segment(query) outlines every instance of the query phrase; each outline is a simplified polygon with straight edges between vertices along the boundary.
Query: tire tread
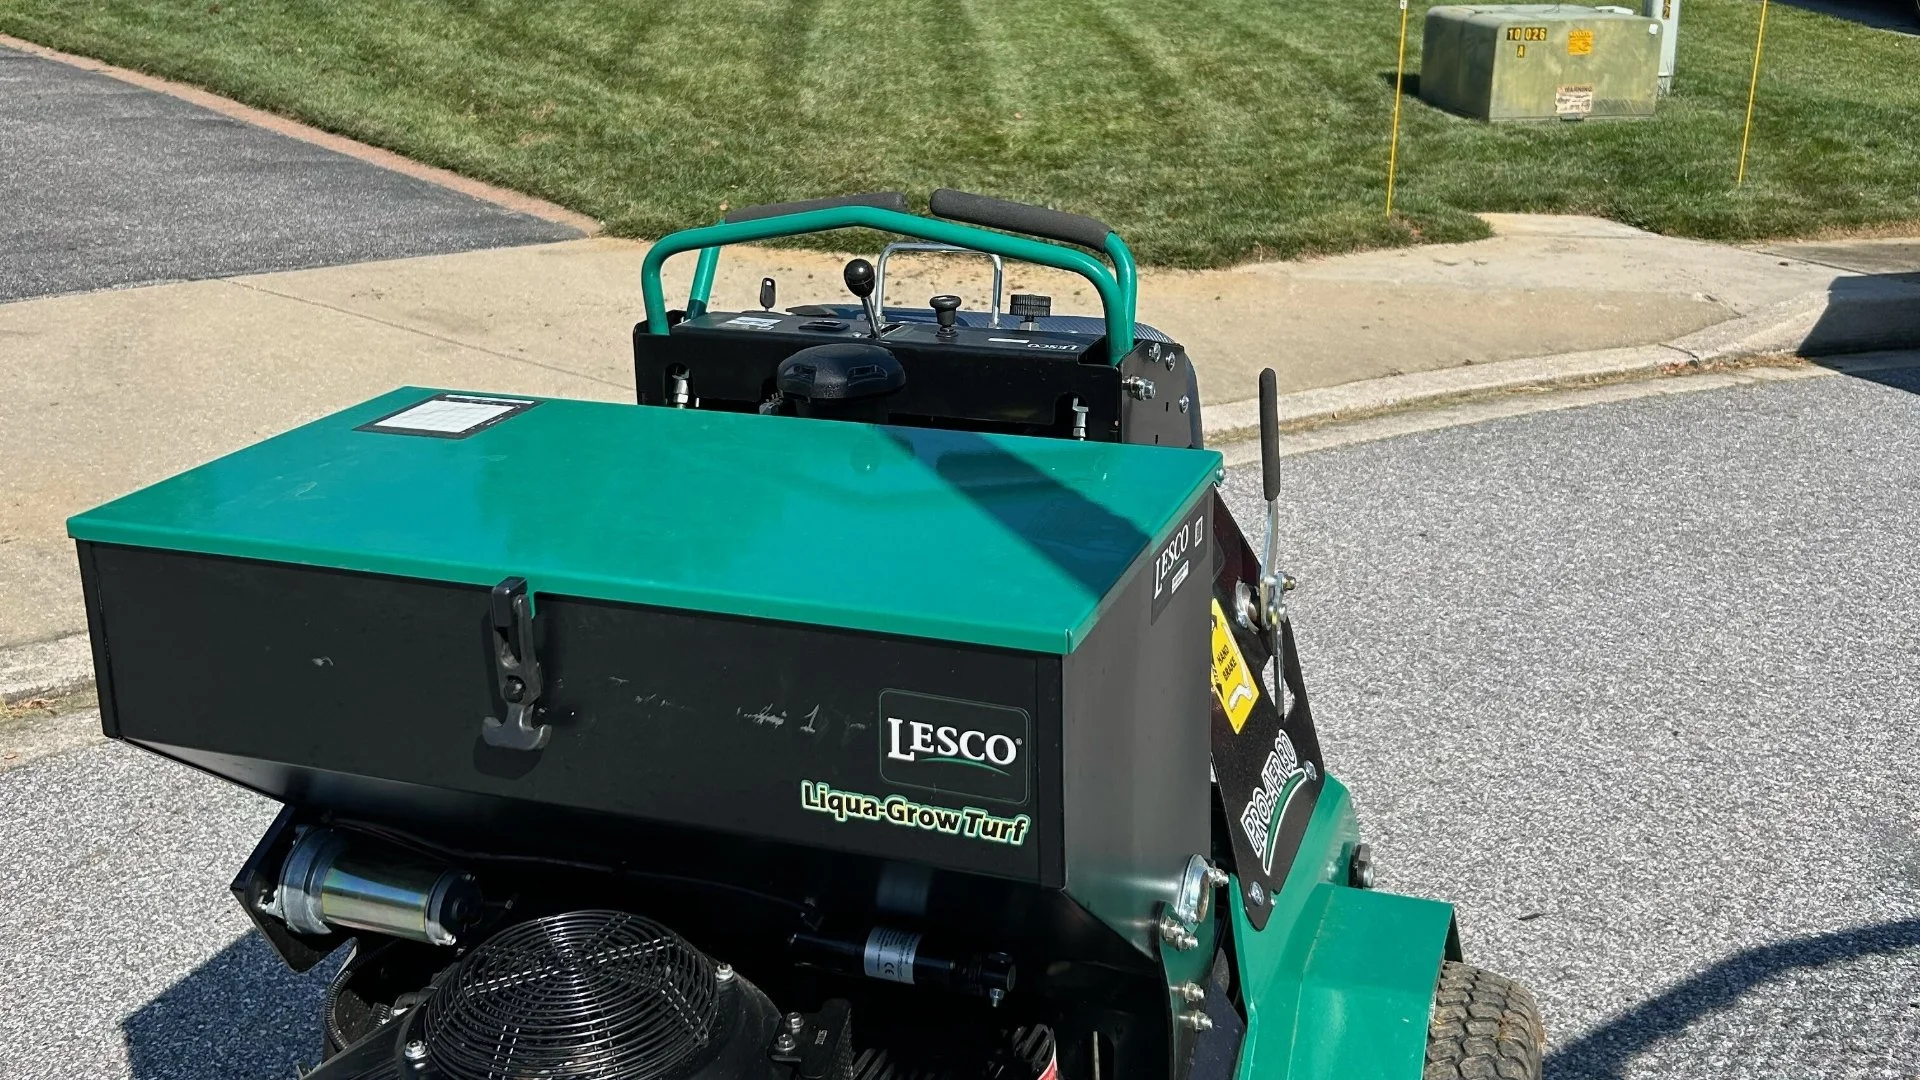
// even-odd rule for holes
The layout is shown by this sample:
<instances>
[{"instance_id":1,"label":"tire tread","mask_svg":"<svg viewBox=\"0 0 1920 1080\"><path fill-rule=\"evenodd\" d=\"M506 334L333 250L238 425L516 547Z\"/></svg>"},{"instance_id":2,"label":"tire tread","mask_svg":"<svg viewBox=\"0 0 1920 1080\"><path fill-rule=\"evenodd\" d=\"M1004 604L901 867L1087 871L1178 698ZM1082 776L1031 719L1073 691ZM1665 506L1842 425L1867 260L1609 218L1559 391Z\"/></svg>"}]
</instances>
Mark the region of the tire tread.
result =
<instances>
[{"instance_id":1,"label":"tire tread","mask_svg":"<svg viewBox=\"0 0 1920 1080\"><path fill-rule=\"evenodd\" d=\"M1423 1080L1540 1080L1545 1043L1544 1030L1532 993L1505 977L1458 962L1445 961L1435 989Z\"/></svg>"}]
</instances>

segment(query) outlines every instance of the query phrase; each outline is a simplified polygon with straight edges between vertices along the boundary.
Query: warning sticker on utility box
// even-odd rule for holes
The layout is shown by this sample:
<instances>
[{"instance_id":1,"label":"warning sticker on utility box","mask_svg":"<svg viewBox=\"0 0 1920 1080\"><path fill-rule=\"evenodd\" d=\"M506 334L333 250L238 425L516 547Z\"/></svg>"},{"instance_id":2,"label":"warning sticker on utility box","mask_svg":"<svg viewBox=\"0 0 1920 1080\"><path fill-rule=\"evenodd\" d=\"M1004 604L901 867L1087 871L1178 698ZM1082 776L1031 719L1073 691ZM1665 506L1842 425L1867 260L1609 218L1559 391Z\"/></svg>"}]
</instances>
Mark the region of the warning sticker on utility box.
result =
<instances>
[{"instance_id":1,"label":"warning sticker on utility box","mask_svg":"<svg viewBox=\"0 0 1920 1080\"><path fill-rule=\"evenodd\" d=\"M1241 733L1258 699L1258 693L1252 674L1236 641L1218 600L1212 600L1211 664L1213 688L1235 734Z\"/></svg>"},{"instance_id":2,"label":"warning sticker on utility box","mask_svg":"<svg viewBox=\"0 0 1920 1080\"><path fill-rule=\"evenodd\" d=\"M1565 118L1580 118L1592 112L1594 101L1594 89L1592 85L1570 85L1557 87L1555 98L1556 115Z\"/></svg>"},{"instance_id":3,"label":"warning sticker on utility box","mask_svg":"<svg viewBox=\"0 0 1920 1080\"><path fill-rule=\"evenodd\" d=\"M1586 56L1592 54L1594 45L1594 32L1589 29L1576 29L1569 32L1568 41L1568 55L1573 56Z\"/></svg>"}]
</instances>

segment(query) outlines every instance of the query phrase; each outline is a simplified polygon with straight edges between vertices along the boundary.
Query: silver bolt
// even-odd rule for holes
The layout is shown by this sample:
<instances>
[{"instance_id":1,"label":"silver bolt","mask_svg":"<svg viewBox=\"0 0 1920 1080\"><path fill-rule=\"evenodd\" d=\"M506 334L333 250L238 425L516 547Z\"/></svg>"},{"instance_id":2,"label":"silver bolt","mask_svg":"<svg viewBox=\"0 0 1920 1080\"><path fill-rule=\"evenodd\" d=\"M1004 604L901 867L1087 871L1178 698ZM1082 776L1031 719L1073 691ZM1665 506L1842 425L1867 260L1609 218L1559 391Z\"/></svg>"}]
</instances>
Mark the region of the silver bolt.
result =
<instances>
[{"instance_id":1,"label":"silver bolt","mask_svg":"<svg viewBox=\"0 0 1920 1080\"><path fill-rule=\"evenodd\" d=\"M1178 951L1187 951L1197 947L1198 943L1197 936L1173 919L1167 918L1160 922L1160 932L1163 940Z\"/></svg>"},{"instance_id":2,"label":"silver bolt","mask_svg":"<svg viewBox=\"0 0 1920 1080\"><path fill-rule=\"evenodd\" d=\"M1248 885L1247 894L1249 901L1258 907L1266 904L1266 896L1265 891L1260 882L1256 881Z\"/></svg>"},{"instance_id":3,"label":"silver bolt","mask_svg":"<svg viewBox=\"0 0 1920 1080\"><path fill-rule=\"evenodd\" d=\"M804 1017L796 1011L788 1014L785 1019L786 1026L789 1031L797 1035L804 1030L805 1024Z\"/></svg>"},{"instance_id":4,"label":"silver bolt","mask_svg":"<svg viewBox=\"0 0 1920 1080\"><path fill-rule=\"evenodd\" d=\"M1167 370L1172 371L1175 367L1177 359L1177 354L1169 348L1164 355L1164 362Z\"/></svg>"},{"instance_id":5,"label":"silver bolt","mask_svg":"<svg viewBox=\"0 0 1920 1080\"><path fill-rule=\"evenodd\" d=\"M735 977L735 972L733 967L729 964L723 962L716 967L715 972L716 980L721 983L727 983L732 981Z\"/></svg>"},{"instance_id":6,"label":"silver bolt","mask_svg":"<svg viewBox=\"0 0 1920 1080\"><path fill-rule=\"evenodd\" d=\"M1229 883L1231 879L1229 873L1217 867L1209 867L1206 875L1208 885L1216 888L1223 887Z\"/></svg>"},{"instance_id":7,"label":"silver bolt","mask_svg":"<svg viewBox=\"0 0 1920 1080\"><path fill-rule=\"evenodd\" d=\"M1152 400L1155 396L1157 391L1155 385L1152 381L1139 376L1129 376L1124 379L1122 384L1130 395L1137 400Z\"/></svg>"},{"instance_id":8,"label":"silver bolt","mask_svg":"<svg viewBox=\"0 0 1920 1080\"><path fill-rule=\"evenodd\" d=\"M1206 994L1205 989L1192 982L1186 982L1173 987L1175 994L1188 1004L1199 1004L1204 1001Z\"/></svg>"},{"instance_id":9,"label":"silver bolt","mask_svg":"<svg viewBox=\"0 0 1920 1080\"><path fill-rule=\"evenodd\" d=\"M1179 411L1185 413L1189 411L1191 403L1190 395L1182 395L1178 400Z\"/></svg>"},{"instance_id":10,"label":"silver bolt","mask_svg":"<svg viewBox=\"0 0 1920 1080\"><path fill-rule=\"evenodd\" d=\"M1189 1029L1196 1032L1204 1032L1210 1030L1213 1026L1211 1019L1203 1013L1189 1012L1181 1015L1180 1022Z\"/></svg>"},{"instance_id":11,"label":"silver bolt","mask_svg":"<svg viewBox=\"0 0 1920 1080\"><path fill-rule=\"evenodd\" d=\"M785 1053L793 1051L797 1044L795 1037L791 1033L783 1032L776 1037L773 1045L777 1052Z\"/></svg>"},{"instance_id":12,"label":"silver bolt","mask_svg":"<svg viewBox=\"0 0 1920 1080\"><path fill-rule=\"evenodd\" d=\"M406 1059L413 1062L419 1062L425 1060L428 1055L428 1049L425 1043L419 1040L411 1040L404 1045L403 1054Z\"/></svg>"}]
</instances>

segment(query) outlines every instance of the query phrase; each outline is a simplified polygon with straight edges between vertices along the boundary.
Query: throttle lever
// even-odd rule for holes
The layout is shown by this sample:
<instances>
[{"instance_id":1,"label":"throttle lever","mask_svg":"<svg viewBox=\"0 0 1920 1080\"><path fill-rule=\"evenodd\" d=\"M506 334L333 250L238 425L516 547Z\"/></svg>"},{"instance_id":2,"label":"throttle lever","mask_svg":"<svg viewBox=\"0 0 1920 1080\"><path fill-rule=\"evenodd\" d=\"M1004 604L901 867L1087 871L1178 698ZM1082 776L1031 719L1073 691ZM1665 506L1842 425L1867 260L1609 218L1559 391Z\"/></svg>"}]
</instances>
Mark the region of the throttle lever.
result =
<instances>
[{"instance_id":1,"label":"throttle lever","mask_svg":"<svg viewBox=\"0 0 1920 1080\"><path fill-rule=\"evenodd\" d=\"M870 337L877 339L881 334L881 326L875 298L876 275L873 264L862 258L855 258L847 263L843 271L843 280L849 291L861 301L870 329Z\"/></svg>"},{"instance_id":2,"label":"throttle lever","mask_svg":"<svg viewBox=\"0 0 1920 1080\"><path fill-rule=\"evenodd\" d=\"M1278 569L1280 475L1279 470L1279 427L1276 372L1268 367L1259 376L1259 416L1263 497L1267 503L1267 522L1259 585L1262 622L1267 633L1272 654L1280 660L1282 643L1281 627L1284 616L1281 597L1287 583L1286 577Z\"/></svg>"}]
</instances>

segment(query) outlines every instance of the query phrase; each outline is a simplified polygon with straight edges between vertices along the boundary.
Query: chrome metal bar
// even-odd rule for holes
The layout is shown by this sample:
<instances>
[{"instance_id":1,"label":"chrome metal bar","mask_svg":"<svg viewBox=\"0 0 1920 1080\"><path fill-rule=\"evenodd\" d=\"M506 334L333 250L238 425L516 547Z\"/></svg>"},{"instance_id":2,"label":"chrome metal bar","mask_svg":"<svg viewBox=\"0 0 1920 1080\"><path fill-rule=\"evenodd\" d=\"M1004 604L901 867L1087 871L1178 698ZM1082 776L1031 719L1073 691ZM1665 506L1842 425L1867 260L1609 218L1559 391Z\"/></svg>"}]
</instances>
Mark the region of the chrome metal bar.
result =
<instances>
[{"instance_id":1,"label":"chrome metal bar","mask_svg":"<svg viewBox=\"0 0 1920 1080\"><path fill-rule=\"evenodd\" d=\"M886 245L876 260L874 297L878 308L884 312L886 266L890 254L896 251L920 253L985 255L993 263L993 280L989 327L996 329L1000 327L1002 298L1004 294L1004 264L1001 256L955 245L925 242L894 242Z\"/></svg>"}]
</instances>

